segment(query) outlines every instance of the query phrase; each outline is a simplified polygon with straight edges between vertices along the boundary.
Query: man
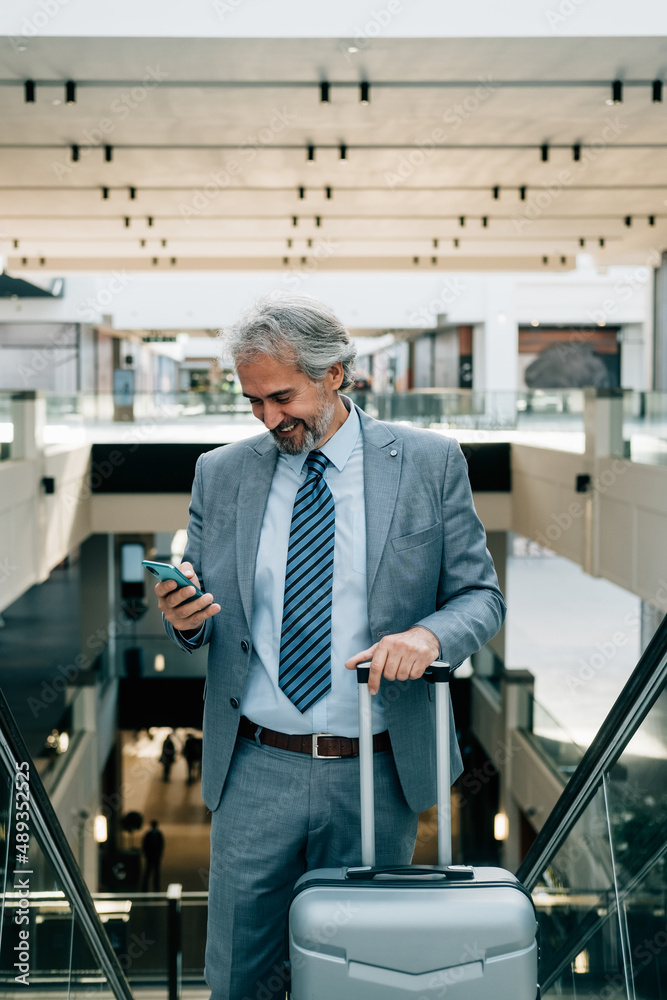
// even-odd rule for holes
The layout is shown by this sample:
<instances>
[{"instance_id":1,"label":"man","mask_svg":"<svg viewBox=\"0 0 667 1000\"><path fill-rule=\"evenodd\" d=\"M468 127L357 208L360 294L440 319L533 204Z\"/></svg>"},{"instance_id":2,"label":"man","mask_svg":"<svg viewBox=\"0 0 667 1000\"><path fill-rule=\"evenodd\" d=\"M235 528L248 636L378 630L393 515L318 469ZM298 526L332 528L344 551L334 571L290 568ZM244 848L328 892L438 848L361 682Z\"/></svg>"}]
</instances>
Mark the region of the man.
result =
<instances>
[{"instance_id":1,"label":"man","mask_svg":"<svg viewBox=\"0 0 667 1000\"><path fill-rule=\"evenodd\" d=\"M356 665L370 658L375 754L377 864L410 863L419 813L435 802L434 715L431 686L418 679L438 656L459 663L499 631L505 608L481 525L474 511L465 461L457 442L434 433L380 423L356 408L340 391L353 386L356 351L347 331L328 309L310 296L279 295L260 302L226 336L243 392L269 433L204 454L196 466L183 571L207 593L196 601L182 603L194 590L162 582L155 588L169 635L185 649L210 643L204 718L203 798L212 812L206 977L214 1000L263 1000L284 995L285 923L293 884L305 870L360 863L359 790ZM460 754L453 737L452 780L461 772Z\"/></svg>"},{"instance_id":2,"label":"man","mask_svg":"<svg viewBox=\"0 0 667 1000\"><path fill-rule=\"evenodd\" d=\"M150 829L144 836L142 842L142 850L144 857L144 871L142 883L142 891L148 891L151 882L155 892L160 892L160 871L161 861L164 849L164 836L158 826L158 820L152 819Z\"/></svg>"}]
</instances>

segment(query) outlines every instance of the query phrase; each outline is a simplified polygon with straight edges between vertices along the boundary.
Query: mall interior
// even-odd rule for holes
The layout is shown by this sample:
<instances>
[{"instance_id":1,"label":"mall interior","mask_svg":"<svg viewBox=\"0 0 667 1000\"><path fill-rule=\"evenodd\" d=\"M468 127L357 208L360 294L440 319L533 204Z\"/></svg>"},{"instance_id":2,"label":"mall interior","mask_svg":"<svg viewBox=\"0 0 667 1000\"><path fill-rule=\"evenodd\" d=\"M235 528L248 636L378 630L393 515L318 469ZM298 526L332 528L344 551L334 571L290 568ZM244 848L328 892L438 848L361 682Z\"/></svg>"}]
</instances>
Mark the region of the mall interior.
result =
<instances>
[{"instance_id":1,"label":"mall interior","mask_svg":"<svg viewBox=\"0 0 667 1000\"><path fill-rule=\"evenodd\" d=\"M203 997L211 814L201 798L201 755L207 648L187 655L166 637L144 558L179 565L186 544L191 483L199 455L261 432L218 335L261 295L279 290L313 295L332 308L356 340L359 361L352 401L376 419L456 438L466 458L473 496L509 611L502 631L456 671L450 690L464 769L451 794L454 864L500 866L517 875L532 897L540 933L539 983L542 997L656 999L667 994L667 14L654 0L514 0L453 6L434 0L323 4L294 0L133 1L15 0L0 10L0 974L4 996ZM437 810L421 813L414 863L437 864ZM478 997L454 978L449 985L369 992L368 997ZM145 838L155 820L165 848L157 862Z\"/></svg>"}]
</instances>

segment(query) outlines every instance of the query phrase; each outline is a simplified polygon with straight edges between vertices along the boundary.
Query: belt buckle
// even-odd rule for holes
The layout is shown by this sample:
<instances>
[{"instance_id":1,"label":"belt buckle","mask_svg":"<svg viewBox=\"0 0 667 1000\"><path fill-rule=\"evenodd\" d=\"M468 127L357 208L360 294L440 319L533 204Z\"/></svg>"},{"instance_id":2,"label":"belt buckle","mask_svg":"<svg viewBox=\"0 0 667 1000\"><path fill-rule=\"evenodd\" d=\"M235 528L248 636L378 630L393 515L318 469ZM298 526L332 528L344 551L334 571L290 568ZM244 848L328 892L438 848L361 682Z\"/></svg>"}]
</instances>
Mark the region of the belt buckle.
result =
<instances>
[{"instance_id":1,"label":"belt buckle","mask_svg":"<svg viewBox=\"0 0 667 1000\"><path fill-rule=\"evenodd\" d=\"M318 741L320 737L331 737L335 734L321 732L319 733L312 734L312 746L311 753L313 759L341 759L341 755L321 755L318 751Z\"/></svg>"}]
</instances>

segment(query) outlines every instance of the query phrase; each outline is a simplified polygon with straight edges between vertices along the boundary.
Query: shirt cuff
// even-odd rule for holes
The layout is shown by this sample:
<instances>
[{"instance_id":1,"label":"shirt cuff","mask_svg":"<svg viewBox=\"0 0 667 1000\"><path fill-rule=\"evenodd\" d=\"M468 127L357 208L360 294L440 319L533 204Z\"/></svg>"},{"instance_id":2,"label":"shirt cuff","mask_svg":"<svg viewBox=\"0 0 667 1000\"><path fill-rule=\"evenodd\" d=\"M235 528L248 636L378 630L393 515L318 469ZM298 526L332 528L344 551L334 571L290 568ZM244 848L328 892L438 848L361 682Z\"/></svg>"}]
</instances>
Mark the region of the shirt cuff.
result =
<instances>
[{"instance_id":1,"label":"shirt cuff","mask_svg":"<svg viewBox=\"0 0 667 1000\"><path fill-rule=\"evenodd\" d=\"M202 636L205 626L205 622L200 628L195 635L188 638L185 638L181 633L181 638L184 643L195 648Z\"/></svg>"}]
</instances>

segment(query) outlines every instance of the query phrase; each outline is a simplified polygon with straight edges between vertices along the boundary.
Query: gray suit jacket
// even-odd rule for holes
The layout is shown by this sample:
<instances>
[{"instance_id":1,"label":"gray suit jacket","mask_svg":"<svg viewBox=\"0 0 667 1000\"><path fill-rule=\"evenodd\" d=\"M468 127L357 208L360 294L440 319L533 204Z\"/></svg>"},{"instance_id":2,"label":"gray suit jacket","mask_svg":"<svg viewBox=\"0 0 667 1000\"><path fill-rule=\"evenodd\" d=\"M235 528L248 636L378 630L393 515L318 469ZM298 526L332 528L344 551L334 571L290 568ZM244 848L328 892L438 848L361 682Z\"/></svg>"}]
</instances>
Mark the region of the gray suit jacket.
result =
<instances>
[{"instance_id":1,"label":"gray suit jacket","mask_svg":"<svg viewBox=\"0 0 667 1000\"><path fill-rule=\"evenodd\" d=\"M496 634L504 621L505 607L482 526L474 510L466 463L457 441L432 432L377 421L359 410L364 442L364 480L366 515L368 616L373 640L421 624L439 637L443 658L457 665ZM260 531L278 454L269 432L201 455L196 466L184 559L192 563L203 586L221 606L220 613L207 620L200 644L210 643L205 695L202 794L208 809L217 809L234 747L250 657L253 584ZM382 680L380 690L400 781L409 806L418 812L435 802L435 740L433 686L422 681L389 682ZM462 772L461 760L452 725L452 781ZM178 632L165 622L168 636L190 651Z\"/></svg>"}]
</instances>

